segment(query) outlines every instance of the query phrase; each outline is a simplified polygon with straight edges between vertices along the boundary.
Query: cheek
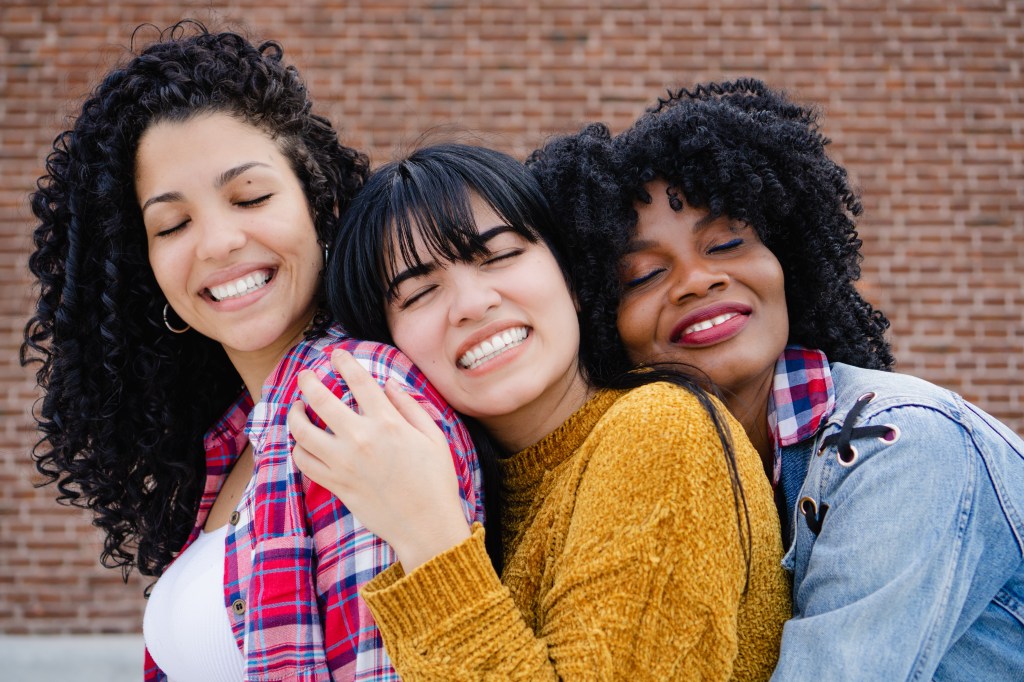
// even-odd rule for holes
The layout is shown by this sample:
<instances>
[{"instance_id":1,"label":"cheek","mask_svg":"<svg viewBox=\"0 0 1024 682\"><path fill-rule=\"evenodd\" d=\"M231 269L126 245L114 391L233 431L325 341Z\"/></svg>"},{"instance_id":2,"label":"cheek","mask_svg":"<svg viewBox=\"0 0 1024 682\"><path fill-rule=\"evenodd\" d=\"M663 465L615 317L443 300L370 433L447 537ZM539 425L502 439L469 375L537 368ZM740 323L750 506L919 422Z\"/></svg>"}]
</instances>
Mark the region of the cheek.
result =
<instances>
[{"instance_id":1,"label":"cheek","mask_svg":"<svg viewBox=\"0 0 1024 682\"><path fill-rule=\"evenodd\" d=\"M784 274L780 265L775 258L771 256L765 263L761 273L761 282L763 282L763 296L770 305L772 326L784 342L788 341L789 331L788 306L786 298Z\"/></svg>"},{"instance_id":2,"label":"cheek","mask_svg":"<svg viewBox=\"0 0 1024 682\"><path fill-rule=\"evenodd\" d=\"M395 346L399 348L405 355L427 375L429 380L434 381L430 374L431 368L436 366L442 350L442 340L438 335L428 319L417 319L416 315L400 314L388 316L388 325Z\"/></svg>"},{"instance_id":3,"label":"cheek","mask_svg":"<svg viewBox=\"0 0 1024 682\"><path fill-rule=\"evenodd\" d=\"M653 345L655 336L656 319L650 306L645 305L643 300L626 300L621 304L618 312L617 325L619 334L630 356L634 360L647 354Z\"/></svg>"},{"instance_id":4,"label":"cheek","mask_svg":"<svg viewBox=\"0 0 1024 682\"><path fill-rule=\"evenodd\" d=\"M150 249L148 256L150 266L159 287L166 297L170 294L173 296L173 288L178 279L179 275L180 266L175 258L165 249L161 248L156 250Z\"/></svg>"}]
</instances>

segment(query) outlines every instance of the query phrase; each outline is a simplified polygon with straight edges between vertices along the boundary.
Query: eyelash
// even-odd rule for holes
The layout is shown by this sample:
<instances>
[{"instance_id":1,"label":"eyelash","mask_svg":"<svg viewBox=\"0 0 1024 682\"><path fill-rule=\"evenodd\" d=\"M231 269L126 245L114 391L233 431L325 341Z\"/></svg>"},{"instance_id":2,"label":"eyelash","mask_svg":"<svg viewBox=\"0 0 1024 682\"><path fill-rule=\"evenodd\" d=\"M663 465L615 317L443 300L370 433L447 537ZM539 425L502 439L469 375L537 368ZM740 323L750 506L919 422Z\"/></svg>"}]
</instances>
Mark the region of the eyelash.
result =
<instances>
[{"instance_id":1,"label":"eyelash","mask_svg":"<svg viewBox=\"0 0 1024 682\"><path fill-rule=\"evenodd\" d=\"M627 289L634 289L644 284L659 274L664 272L664 268L658 268L647 273L641 276L628 281L623 285Z\"/></svg>"},{"instance_id":2,"label":"eyelash","mask_svg":"<svg viewBox=\"0 0 1024 682\"><path fill-rule=\"evenodd\" d=\"M274 194L267 194L251 200L241 201L235 202L235 205L242 208L253 208L265 204ZM155 234L156 237L163 237L168 236L178 231L188 224L189 220L186 220L174 226L160 231Z\"/></svg>"},{"instance_id":3,"label":"eyelash","mask_svg":"<svg viewBox=\"0 0 1024 682\"><path fill-rule=\"evenodd\" d=\"M251 200L245 201L240 201L236 203L239 207L246 208L255 207L261 205L270 199L274 195L268 194Z\"/></svg>"},{"instance_id":4,"label":"eyelash","mask_svg":"<svg viewBox=\"0 0 1024 682\"><path fill-rule=\"evenodd\" d=\"M179 224L169 228L156 232L155 235L157 237L163 237L168 236L178 231L184 227L189 221L185 220Z\"/></svg>"},{"instance_id":5,"label":"eyelash","mask_svg":"<svg viewBox=\"0 0 1024 682\"><path fill-rule=\"evenodd\" d=\"M511 249L511 250L500 252L482 260L482 265L488 265L512 258L523 253L523 249Z\"/></svg>"},{"instance_id":6,"label":"eyelash","mask_svg":"<svg viewBox=\"0 0 1024 682\"><path fill-rule=\"evenodd\" d=\"M737 247L743 244L744 240L741 238L736 238L725 243L711 247L708 251L710 253L716 253L729 250Z\"/></svg>"},{"instance_id":7,"label":"eyelash","mask_svg":"<svg viewBox=\"0 0 1024 682\"><path fill-rule=\"evenodd\" d=\"M435 289L437 285L431 285L415 293L397 304L398 310L404 310ZM504 251L480 261L482 265L490 265L519 255L523 253L523 249L511 249L513 250Z\"/></svg>"},{"instance_id":8,"label":"eyelash","mask_svg":"<svg viewBox=\"0 0 1024 682\"><path fill-rule=\"evenodd\" d=\"M435 288L435 285L430 286L418 291L398 304L398 310L404 310L413 304Z\"/></svg>"}]
</instances>

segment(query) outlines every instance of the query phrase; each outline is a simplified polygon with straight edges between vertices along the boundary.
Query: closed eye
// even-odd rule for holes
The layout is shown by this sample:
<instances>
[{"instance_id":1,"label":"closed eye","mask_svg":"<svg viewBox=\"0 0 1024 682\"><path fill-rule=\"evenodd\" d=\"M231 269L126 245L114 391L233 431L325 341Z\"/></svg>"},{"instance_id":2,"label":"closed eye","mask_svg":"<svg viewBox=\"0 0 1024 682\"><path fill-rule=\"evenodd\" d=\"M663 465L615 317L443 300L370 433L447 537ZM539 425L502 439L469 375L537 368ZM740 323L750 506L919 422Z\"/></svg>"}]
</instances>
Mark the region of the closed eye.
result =
<instances>
[{"instance_id":1,"label":"closed eye","mask_svg":"<svg viewBox=\"0 0 1024 682\"><path fill-rule=\"evenodd\" d=\"M156 237L161 237L168 236L184 228L188 224L189 220L187 219L180 223L169 228L164 229L157 232L155 234Z\"/></svg>"},{"instance_id":2,"label":"closed eye","mask_svg":"<svg viewBox=\"0 0 1024 682\"><path fill-rule=\"evenodd\" d=\"M716 245L708 249L708 253L717 253L727 251L738 247L744 243L743 238L735 238L723 244Z\"/></svg>"},{"instance_id":3,"label":"closed eye","mask_svg":"<svg viewBox=\"0 0 1024 682\"><path fill-rule=\"evenodd\" d=\"M425 296L436 289L436 285L429 285L417 290L403 300L398 303L398 310L404 310L419 301Z\"/></svg>"},{"instance_id":4,"label":"closed eye","mask_svg":"<svg viewBox=\"0 0 1024 682\"><path fill-rule=\"evenodd\" d=\"M235 204L245 209L246 208L257 207L267 202L272 196L272 194L268 194L251 200L240 201Z\"/></svg>"},{"instance_id":5,"label":"closed eye","mask_svg":"<svg viewBox=\"0 0 1024 682\"><path fill-rule=\"evenodd\" d=\"M657 268L636 278L630 279L624 282L624 287L627 289L633 289L643 285L666 270L663 268Z\"/></svg>"},{"instance_id":6,"label":"closed eye","mask_svg":"<svg viewBox=\"0 0 1024 682\"><path fill-rule=\"evenodd\" d=\"M503 251L493 254L482 261L482 265L491 265L513 258L522 254L524 250L516 248Z\"/></svg>"}]
</instances>

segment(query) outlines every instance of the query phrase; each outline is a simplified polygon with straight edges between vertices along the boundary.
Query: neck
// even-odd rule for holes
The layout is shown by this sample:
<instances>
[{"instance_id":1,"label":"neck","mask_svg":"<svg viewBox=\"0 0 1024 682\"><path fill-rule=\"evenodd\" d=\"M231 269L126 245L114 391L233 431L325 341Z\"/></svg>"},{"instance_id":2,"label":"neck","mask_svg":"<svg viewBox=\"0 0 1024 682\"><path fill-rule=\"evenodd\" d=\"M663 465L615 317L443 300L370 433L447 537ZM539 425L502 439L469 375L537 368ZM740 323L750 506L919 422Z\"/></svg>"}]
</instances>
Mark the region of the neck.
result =
<instances>
[{"instance_id":1,"label":"neck","mask_svg":"<svg viewBox=\"0 0 1024 682\"><path fill-rule=\"evenodd\" d=\"M724 397L724 401L731 414L740 422L752 444L759 454L766 473L771 479L774 461L774 452L768 422L768 406L775 373L771 373L760 379L746 385L739 391Z\"/></svg>"},{"instance_id":2,"label":"neck","mask_svg":"<svg viewBox=\"0 0 1024 682\"><path fill-rule=\"evenodd\" d=\"M568 378L551 387L539 398L509 414L477 419L481 424L501 447L509 453L515 453L537 443L560 426L594 394L595 389L586 383L581 374L577 370Z\"/></svg>"},{"instance_id":3,"label":"neck","mask_svg":"<svg viewBox=\"0 0 1024 682\"><path fill-rule=\"evenodd\" d=\"M251 351L242 351L224 346L225 351L229 359L239 374L254 402L261 401L263 387L270 375L289 351L302 340L308 323L291 336L286 335L270 346Z\"/></svg>"}]
</instances>

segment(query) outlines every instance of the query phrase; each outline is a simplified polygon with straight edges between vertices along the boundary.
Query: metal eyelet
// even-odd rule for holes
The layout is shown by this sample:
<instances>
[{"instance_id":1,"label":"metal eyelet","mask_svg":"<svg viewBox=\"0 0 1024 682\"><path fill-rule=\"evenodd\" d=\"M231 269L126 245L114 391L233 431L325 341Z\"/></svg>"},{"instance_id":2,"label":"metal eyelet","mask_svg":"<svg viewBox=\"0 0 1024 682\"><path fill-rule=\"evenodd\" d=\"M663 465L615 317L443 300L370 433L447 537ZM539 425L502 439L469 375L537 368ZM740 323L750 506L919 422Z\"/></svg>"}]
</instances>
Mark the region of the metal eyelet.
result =
<instances>
[{"instance_id":1,"label":"metal eyelet","mask_svg":"<svg viewBox=\"0 0 1024 682\"><path fill-rule=\"evenodd\" d=\"M817 536L821 531L826 514L830 506L823 502L819 507L818 503L811 497L805 496L800 499L798 503L798 508L803 515L806 523L810 531Z\"/></svg>"},{"instance_id":2,"label":"metal eyelet","mask_svg":"<svg viewBox=\"0 0 1024 682\"><path fill-rule=\"evenodd\" d=\"M844 456L841 450L837 452L837 459L840 465L846 467L850 467L857 461L859 454L857 448L851 444L849 446L850 454L848 458Z\"/></svg>"},{"instance_id":3,"label":"metal eyelet","mask_svg":"<svg viewBox=\"0 0 1024 682\"><path fill-rule=\"evenodd\" d=\"M901 433L900 429L896 426L891 424L886 424L885 426L890 430L884 435L879 437L879 440L885 445L891 445L895 443L900 439Z\"/></svg>"},{"instance_id":4,"label":"metal eyelet","mask_svg":"<svg viewBox=\"0 0 1024 682\"><path fill-rule=\"evenodd\" d=\"M872 391L868 391L859 397L856 402L866 401L870 402L875 396L876 398L876 393Z\"/></svg>"}]
</instances>

